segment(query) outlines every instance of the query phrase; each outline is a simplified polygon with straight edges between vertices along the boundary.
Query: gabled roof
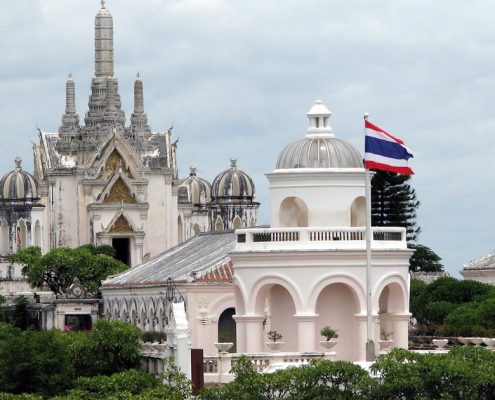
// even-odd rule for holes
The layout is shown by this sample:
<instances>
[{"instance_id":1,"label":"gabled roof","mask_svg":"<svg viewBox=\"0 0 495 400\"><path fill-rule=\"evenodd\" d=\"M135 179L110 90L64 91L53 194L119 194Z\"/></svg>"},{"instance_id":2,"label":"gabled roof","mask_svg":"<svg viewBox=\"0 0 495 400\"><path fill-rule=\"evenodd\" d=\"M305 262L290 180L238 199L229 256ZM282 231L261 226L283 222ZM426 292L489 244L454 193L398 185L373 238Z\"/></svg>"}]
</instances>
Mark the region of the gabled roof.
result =
<instances>
[{"instance_id":1,"label":"gabled roof","mask_svg":"<svg viewBox=\"0 0 495 400\"><path fill-rule=\"evenodd\" d=\"M181 281L216 282L231 282L233 270L228 254L235 249L236 236L232 231L202 233L140 265L121 274L111 277L102 283L104 288L116 287L151 286L166 284L168 277L176 282Z\"/></svg>"},{"instance_id":2,"label":"gabled roof","mask_svg":"<svg viewBox=\"0 0 495 400\"><path fill-rule=\"evenodd\" d=\"M467 263L463 265L463 270L495 270L495 251L493 251L487 255L476 258Z\"/></svg>"}]
</instances>

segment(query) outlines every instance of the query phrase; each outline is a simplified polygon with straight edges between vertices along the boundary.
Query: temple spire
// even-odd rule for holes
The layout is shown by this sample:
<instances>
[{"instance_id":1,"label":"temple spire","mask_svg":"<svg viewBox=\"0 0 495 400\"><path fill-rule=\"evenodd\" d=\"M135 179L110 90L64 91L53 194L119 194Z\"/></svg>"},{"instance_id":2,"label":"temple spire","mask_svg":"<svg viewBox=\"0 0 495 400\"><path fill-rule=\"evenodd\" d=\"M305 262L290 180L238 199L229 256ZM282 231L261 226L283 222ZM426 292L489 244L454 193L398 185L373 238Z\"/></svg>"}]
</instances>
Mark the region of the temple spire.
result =
<instances>
[{"instance_id":1,"label":"temple spire","mask_svg":"<svg viewBox=\"0 0 495 400\"><path fill-rule=\"evenodd\" d=\"M112 77L114 73L113 66L113 20L111 14L106 8L104 0L101 0L101 8L98 12L95 18L95 77Z\"/></svg>"},{"instance_id":2,"label":"temple spire","mask_svg":"<svg viewBox=\"0 0 495 400\"><path fill-rule=\"evenodd\" d=\"M69 73L67 82L66 83L66 109L65 113L68 114L72 114L76 113L75 102L75 84L71 73Z\"/></svg>"},{"instance_id":3,"label":"temple spire","mask_svg":"<svg viewBox=\"0 0 495 400\"><path fill-rule=\"evenodd\" d=\"M136 79L134 85L134 113L143 113L144 111L144 93L142 80L140 78L140 74L141 73L137 72Z\"/></svg>"},{"instance_id":4,"label":"temple spire","mask_svg":"<svg viewBox=\"0 0 495 400\"><path fill-rule=\"evenodd\" d=\"M62 124L59 130L60 136L67 138L76 135L78 131L79 127L79 117L76 112L75 99L75 83L72 76L70 72L66 84L66 105L65 112L62 118Z\"/></svg>"}]
</instances>

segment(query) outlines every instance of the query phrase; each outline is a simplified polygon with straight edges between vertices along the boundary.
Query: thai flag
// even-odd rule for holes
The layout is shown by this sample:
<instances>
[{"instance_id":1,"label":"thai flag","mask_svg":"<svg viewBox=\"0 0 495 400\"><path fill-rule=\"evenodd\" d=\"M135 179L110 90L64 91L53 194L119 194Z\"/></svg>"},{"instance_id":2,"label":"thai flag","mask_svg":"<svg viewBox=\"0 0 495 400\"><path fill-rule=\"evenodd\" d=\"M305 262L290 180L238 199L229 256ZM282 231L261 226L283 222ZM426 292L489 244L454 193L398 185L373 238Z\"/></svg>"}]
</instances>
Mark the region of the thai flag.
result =
<instances>
[{"instance_id":1,"label":"thai flag","mask_svg":"<svg viewBox=\"0 0 495 400\"><path fill-rule=\"evenodd\" d=\"M408 159L413 157L412 153L402 140L393 136L365 119L365 168L383 170L404 174L415 174L408 165Z\"/></svg>"}]
</instances>

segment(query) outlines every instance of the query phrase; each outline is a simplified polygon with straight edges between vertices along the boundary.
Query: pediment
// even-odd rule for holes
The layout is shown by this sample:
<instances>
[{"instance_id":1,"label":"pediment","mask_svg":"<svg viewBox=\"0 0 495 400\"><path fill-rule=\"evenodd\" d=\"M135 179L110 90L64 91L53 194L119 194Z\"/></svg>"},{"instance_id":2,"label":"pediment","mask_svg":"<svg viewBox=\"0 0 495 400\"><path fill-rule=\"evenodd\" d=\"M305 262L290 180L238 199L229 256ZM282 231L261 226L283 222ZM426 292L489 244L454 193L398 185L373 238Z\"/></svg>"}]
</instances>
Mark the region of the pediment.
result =
<instances>
[{"instance_id":1,"label":"pediment","mask_svg":"<svg viewBox=\"0 0 495 400\"><path fill-rule=\"evenodd\" d=\"M129 177L135 179L141 177L143 169L138 157L115 130L102 144L88 162L86 166L89 175L97 179L107 179L119 169Z\"/></svg>"},{"instance_id":2,"label":"pediment","mask_svg":"<svg viewBox=\"0 0 495 400\"><path fill-rule=\"evenodd\" d=\"M127 176L123 172L120 168L111 178L104 189L98 196L96 202L100 204L134 204L141 203L138 196Z\"/></svg>"},{"instance_id":3,"label":"pediment","mask_svg":"<svg viewBox=\"0 0 495 400\"><path fill-rule=\"evenodd\" d=\"M108 225L104 231L104 233L108 234L113 233L138 233L139 231L127 214L122 210L120 212L116 213L114 217Z\"/></svg>"}]
</instances>

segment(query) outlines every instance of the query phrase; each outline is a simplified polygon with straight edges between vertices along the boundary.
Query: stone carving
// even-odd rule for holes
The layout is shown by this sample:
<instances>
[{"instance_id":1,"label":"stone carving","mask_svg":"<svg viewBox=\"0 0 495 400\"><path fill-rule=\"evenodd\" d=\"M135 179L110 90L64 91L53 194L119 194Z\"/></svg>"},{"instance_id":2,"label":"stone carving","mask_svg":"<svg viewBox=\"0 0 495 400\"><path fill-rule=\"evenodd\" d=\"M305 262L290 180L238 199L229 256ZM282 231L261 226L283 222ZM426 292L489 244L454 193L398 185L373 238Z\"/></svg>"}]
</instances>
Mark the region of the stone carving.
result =
<instances>
[{"instance_id":1,"label":"stone carving","mask_svg":"<svg viewBox=\"0 0 495 400\"><path fill-rule=\"evenodd\" d=\"M120 176L110 190L108 195L103 202L104 204L121 203L136 204L136 200Z\"/></svg>"},{"instance_id":2,"label":"stone carving","mask_svg":"<svg viewBox=\"0 0 495 400\"><path fill-rule=\"evenodd\" d=\"M113 233L119 233L132 232L133 230L128 221L123 215L120 215L116 221L115 222L110 232Z\"/></svg>"},{"instance_id":3,"label":"stone carving","mask_svg":"<svg viewBox=\"0 0 495 400\"><path fill-rule=\"evenodd\" d=\"M106 170L114 173L118 171L118 169L122 167L122 160L119 153L115 150L114 150L107 159L105 167Z\"/></svg>"}]
</instances>

